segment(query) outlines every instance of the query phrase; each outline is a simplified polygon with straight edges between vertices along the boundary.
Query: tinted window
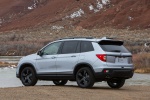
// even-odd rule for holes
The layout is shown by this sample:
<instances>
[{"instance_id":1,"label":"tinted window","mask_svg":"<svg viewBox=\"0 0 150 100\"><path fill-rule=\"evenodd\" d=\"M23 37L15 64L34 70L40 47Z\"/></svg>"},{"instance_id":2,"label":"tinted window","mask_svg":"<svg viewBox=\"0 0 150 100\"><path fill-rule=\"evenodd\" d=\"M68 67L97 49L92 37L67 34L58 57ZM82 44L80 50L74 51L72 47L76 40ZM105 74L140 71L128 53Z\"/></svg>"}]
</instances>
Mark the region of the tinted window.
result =
<instances>
[{"instance_id":1,"label":"tinted window","mask_svg":"<svg viewBox=\"0 0 150 100\"><path fill-rule=\"evenodd\" d=\"M85 42L81 42L81 52L84 52L93 51L94 49L91 42L89 42L83 41Z\"/></svg>"},{"instance_id":2,"label":"tinted window","mask_svg":"<svg viewBox=\"0 0 150 100\"><path fill-rule=\"evenodd\" d=\"M43 55L50 55L57 54L60 46L61 44L61 42L55 42L57 43L53 43L49 45L43 49Z\"/></svg>"},{"instance_id":3,"label":"tinted window","mask_svg":"<svg viewBox=\"0 0 150 100\"><path fill-rule=\"evenodd\" d=\"M64 42L64 44L62 48L62 54L75 53L76 51L77 46L78 42L79 41L66 41L68 42Z\"/></svg>"},{"instance_id":4,"label":"tinted window","mask_svg":"<svg viewBox=\"0 0 150 100\"><path fill-rule=\"evenodd\" d=\"M121 41L110 41L106 40L108 41L105 40L103 42L102 40L99 44L104 51L111 52L117 52L128 53L129 51L123 46L123 42Z\"/></svg>"}]
</instances>

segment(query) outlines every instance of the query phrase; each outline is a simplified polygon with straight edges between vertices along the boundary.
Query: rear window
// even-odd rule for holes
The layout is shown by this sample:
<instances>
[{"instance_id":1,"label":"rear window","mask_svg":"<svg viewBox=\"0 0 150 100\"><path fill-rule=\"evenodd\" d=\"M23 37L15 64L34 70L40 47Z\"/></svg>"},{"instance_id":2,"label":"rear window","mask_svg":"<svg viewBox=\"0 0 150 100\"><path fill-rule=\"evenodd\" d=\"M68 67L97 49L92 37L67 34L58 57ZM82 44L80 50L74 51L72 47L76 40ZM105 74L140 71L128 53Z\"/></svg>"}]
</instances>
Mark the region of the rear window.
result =
<instances>
[{"instance_id":1,"label":"rear window","mask_svg":"<svg viewBox=\"0 0 150 100\"><path fill-rule=\"evenodd\" d=\"M102 40L104 41L100 41L99 44L104 51L109 52L118 52L125 53L129 53L129 51L123 46L123 42L121 41L114 41Z\"/></svg>"}]
</instances>

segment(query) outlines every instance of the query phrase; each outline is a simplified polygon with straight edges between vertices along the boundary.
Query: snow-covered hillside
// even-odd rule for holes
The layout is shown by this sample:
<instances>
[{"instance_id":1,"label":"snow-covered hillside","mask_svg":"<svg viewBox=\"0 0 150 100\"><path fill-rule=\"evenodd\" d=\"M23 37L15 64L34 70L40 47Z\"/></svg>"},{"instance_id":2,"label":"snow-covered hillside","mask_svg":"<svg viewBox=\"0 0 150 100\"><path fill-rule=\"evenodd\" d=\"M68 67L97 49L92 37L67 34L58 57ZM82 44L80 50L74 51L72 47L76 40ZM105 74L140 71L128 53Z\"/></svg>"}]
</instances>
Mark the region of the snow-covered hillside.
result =
<instances>
[{"instance_id":1,"label":"snow-covered hillside","mask_svg":"<svg viewBox=\"0 0 150 100\"><path fill-rule=\"evenodd\" d=\"M4 9L0 11L0 31L9 30L29 28L36 27L44 26L44 25L52 27L55 26L59 26L64 28L71 27L75 27L90 28L90 29L94 27L96 28L108 26L118 28L137 29L150 28L150 0L1 0L0 3L0 9Z\"/></svg>"}]
</instances>

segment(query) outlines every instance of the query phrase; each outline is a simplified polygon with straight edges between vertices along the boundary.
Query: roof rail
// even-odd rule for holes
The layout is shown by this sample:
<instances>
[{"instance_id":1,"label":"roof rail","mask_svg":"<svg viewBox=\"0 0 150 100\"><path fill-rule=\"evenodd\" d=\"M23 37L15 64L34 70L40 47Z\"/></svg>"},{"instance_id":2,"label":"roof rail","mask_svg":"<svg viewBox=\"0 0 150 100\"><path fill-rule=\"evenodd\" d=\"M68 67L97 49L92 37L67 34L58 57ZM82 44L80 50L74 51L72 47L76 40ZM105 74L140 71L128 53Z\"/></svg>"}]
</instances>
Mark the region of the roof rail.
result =
<instances>
[{"instance_id":1,"label":"roof rail","mask_svg":"<svg viewBox=\"0 0 150 100\"><path fill-rule=\"evenodd\" d=\"M69 39L83 39L81 38L86 39L93 39L93 37L65 37L67 38L62 38L58 40Z\"/></svg>"},{"instance_id":2,"label":"roof rail","mask_svg":"<svg viewBox=\"0 0 150 100\"><path fill-rule=\"evenodd\" d=\"M115 39L112 37L103 37L100 39Z\"/></svg>"}]
</instances>

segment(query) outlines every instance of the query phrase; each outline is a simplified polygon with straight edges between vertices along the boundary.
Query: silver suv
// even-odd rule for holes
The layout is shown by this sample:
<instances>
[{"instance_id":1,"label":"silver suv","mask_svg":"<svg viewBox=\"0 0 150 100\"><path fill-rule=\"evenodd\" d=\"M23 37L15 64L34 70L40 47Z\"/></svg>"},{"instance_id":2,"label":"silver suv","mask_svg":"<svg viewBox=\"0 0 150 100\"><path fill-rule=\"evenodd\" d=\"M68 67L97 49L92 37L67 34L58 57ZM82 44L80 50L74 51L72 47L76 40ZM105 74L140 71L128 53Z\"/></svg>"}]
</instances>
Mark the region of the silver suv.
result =
<instances>
[{"instance_id":1,"label":"silver suv","mask_svg":"<svg viewBox=\"0 0 150 100\"><path fill-rule=\"evenodd\" d=\"M19 62L17 67L16 76L22 81L23 85L28 86L34 86L37 82L39 80L52 80L55 85L65 85L69 79L69 81L76 81L78 85L82 88L89 88L93 86L95 82L107 81L108 85L112 88L119 88L123 86L124 84L126 79L128 79L132 77L134 72L134 67L132 61L132 54L123 46L123 42L121 41L105 38L106 37L99 39L87 37L77 37L75 38L68 38L60 39L56 41L49 43L36 53L22 58Z\"/></svg>"}]
</instances>

